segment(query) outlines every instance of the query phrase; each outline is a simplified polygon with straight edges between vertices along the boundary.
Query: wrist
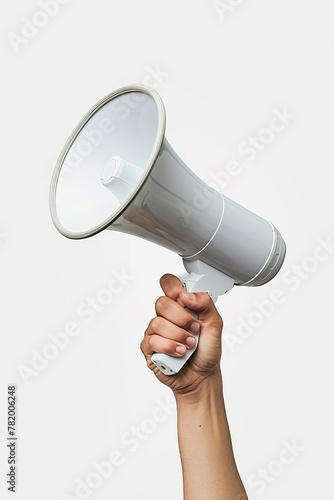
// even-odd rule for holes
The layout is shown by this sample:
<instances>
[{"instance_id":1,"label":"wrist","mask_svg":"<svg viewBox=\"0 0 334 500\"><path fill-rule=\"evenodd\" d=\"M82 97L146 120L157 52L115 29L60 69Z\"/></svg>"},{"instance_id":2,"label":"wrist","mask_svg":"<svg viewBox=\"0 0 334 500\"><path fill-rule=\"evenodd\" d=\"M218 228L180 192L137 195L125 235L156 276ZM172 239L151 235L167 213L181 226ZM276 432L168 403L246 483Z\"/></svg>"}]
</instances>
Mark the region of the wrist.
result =
<instances>
[{"instance_id":1,"label":"wrist","mask_svg":"<svg viewBox=\"0 0 334 500\"><path fill-rule=\"evenodd\" d=\"M197 384L193 387L186 390L174 392L177 407L184 406L190 406L202 404L206 405L207 403L212 397L217 398L219 395L222 399L222 392L223 388L221 371L219 367L215 372L207 376Z\"/></svg>"}]
</instances>

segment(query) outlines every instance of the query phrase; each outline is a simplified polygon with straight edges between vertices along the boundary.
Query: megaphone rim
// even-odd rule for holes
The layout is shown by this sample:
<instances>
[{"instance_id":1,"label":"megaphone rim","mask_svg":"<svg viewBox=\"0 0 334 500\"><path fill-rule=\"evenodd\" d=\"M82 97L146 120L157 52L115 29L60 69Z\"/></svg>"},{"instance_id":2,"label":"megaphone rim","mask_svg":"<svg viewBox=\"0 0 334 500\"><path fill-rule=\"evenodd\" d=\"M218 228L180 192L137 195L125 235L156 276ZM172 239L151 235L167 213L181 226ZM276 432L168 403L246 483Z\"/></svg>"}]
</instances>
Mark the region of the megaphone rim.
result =
<instances>
[{"instance_id":1,"label":"megaphone rim","mask_svg":"<svg viewBox=\"0 0 334 500\"><path fill-rule=\"evenodd\" d=\"M159 94L154 88L140 84L129 84L113 91L98 101L81 119L68 138L56 162L51 181L49 196L49 203L51 216L54 224L60 233L64 236L71 239L82 239L90 237L99 233L111 225L127 208L138 193L149 176L159 154L163 144L165 136L166 124L166 114L163 102ZM142 177L128 199L109 217L99 224L89 230L76 232L68 230L63 226L58 217L56 203L56 194L59 177L65 159L69 151L77 137L84 127L96 112L113 99L129 92L142 92L153 98L157 107L158 117L158 124L155 142L152 148L151 154L148 161Z\"/></svg>"}]
</instances>

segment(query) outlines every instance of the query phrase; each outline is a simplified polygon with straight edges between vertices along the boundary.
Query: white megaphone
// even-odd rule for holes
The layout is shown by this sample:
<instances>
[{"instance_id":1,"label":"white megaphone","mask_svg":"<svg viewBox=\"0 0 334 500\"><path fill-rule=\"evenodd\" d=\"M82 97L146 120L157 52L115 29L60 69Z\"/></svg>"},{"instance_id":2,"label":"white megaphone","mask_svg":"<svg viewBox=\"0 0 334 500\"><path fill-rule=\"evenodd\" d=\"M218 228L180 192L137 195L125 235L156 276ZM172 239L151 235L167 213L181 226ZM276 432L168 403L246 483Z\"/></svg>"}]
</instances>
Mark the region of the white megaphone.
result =
<instances>
[{"instance_id":1,"label":"white megaphone","mask_svg":"<svg viewBox=\"0 0 334 500\"><path fill-rule=\"evenodd\" d=\"M166 118L163 102L155 89L140 85L132 85L116 90L97 103L84 117L70 136L56 164L50 188L50 208L53 221L60 233L69 238L78 239L90 237L105 229L110 229L127 233L146 239L177 253L182 257L187 274L180 277L188 291L209 291L214 301L235 285L259 286L267 282L275 276L283 264L286 249L284 241L277 229L269 222L249 211L208 186L191 171L177 155L165 139ZM180 358L157 353L152 356L152 360L167 376L177 373L195 350L197 345Z\"/></svg>"}]
</instances>

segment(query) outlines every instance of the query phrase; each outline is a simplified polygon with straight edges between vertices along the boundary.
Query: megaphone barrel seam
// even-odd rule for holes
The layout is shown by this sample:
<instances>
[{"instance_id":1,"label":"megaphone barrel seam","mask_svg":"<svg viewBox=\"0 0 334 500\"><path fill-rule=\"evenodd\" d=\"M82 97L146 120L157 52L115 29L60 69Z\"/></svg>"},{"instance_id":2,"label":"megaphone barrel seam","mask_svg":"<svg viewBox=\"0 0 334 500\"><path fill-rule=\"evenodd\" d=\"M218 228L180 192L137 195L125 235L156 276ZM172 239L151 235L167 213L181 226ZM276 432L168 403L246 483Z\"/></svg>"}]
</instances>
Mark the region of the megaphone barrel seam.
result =
<instances>
[{"instance_id":1,"label":"megaphone barrel seam","mask_svg":"<svg viewBox=\"0 0 334 500\"><path fill-rule=\"evenodd\" d=\"M163 102L157 91L151 87L139 84L134 84L122 87L108 94L94 105L83 117L79 122L70 135L61 152L56 163L52 177L49 195L49 204L51 216L54 224L60 233L64 236L70 239L84 239L97 234L111 225L113 221L120 217L140 190L147 179L162 148L165 134L166 124L166 114ZM81 231L75 232L66 229L60 221L57 212L56 194L60 173L67 155L79 134L94 114L106 104L115 98L130 92L142 92L153 98L157 108L158 116L158 123L155 141L145 170L145 174L131 194L131 195L121 206L117 212L113 212L112 216L106 219L101 223L87 231Z\"/></svg>"},{"instance_id":2,"label":"megaphone barrel seam","mask_svg":"<svg viewBox=\"0 0 334 500\"><path fill-rule=\"evenodd\" d=\"M222 202L222 210L219 222L218 221L217 227L208 242L198 251L195 254L191 255L180 255L183 259L190 260L196 260L197 256L199 261L200 259L200 255L210 244L213 240L217 234L221 226L224 217L225 209L225 199L222 193L218 193L221 195Z\"/></svg>"}]
</instances>

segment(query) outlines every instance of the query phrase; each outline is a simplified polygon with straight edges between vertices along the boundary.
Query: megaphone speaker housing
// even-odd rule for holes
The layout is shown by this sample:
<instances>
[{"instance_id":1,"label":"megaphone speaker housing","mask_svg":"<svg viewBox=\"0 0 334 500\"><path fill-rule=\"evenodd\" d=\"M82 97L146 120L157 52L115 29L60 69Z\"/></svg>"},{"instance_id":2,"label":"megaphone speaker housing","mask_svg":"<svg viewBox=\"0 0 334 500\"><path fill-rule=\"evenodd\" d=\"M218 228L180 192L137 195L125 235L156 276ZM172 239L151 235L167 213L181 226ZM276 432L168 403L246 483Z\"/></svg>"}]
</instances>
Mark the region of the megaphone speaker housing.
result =
<instances>
[{"instance_id":1,"label":"megaphone speaker housing","mask_svg":"<svg viewBox=\"0 0 334 500\"><path fill-rule=\"evenodd\" d=\"M69 138L56 164L50 188L50 208L53 221L60 233L69 238L77 239L90 237L105 229L124 232L146 239L179 254L182 258L189 275L196 275L211 274L209 268L224 282L223 274L227 281L214 295L223 293L234 284L252 286L262 285L272 279L281 268L285 255L285 242L273 224L246 209L207 185L186 165L171 147L165 137L166 117L164 105L159 95L154 89L141 85L130 85L113 92L97 103L82 119Z\"/></svg>"}]
</instances>

